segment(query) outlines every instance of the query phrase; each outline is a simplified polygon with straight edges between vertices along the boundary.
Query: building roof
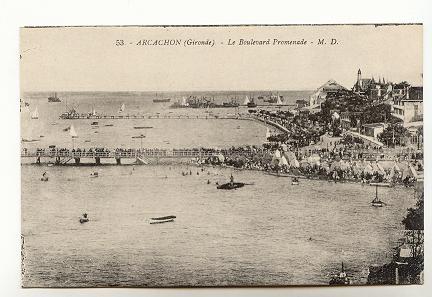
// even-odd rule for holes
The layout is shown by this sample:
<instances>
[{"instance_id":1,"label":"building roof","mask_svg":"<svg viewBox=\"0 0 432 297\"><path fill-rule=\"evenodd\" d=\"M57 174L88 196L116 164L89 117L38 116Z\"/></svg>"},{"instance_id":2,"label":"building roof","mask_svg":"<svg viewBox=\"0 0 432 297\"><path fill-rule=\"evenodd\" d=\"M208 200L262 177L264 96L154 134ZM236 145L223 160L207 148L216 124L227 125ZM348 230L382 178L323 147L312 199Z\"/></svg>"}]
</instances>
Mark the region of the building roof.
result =
<instances>
[{"instance_id":1,"label":"building roof","mask_svg":"<svg viewBox=\"0 0 432 297\"><path fill-rule=\"evenodd\" d=\"M384 127L387 125L384 123L372 123L368 124L364 124L361 126L365 127L374 128Z\"/></svg>"}]
</instances>

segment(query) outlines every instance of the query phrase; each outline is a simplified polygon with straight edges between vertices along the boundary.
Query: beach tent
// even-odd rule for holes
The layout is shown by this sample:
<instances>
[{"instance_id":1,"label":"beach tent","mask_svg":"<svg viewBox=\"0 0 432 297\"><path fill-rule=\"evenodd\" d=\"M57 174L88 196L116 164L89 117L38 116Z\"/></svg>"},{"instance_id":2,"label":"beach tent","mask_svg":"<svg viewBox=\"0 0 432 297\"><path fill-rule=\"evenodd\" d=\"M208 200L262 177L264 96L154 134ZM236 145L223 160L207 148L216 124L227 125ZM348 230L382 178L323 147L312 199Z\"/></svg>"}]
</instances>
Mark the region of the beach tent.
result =
<instances>
[{"instance_id":1,"label":"beach tent","mask_svg":"<svg viewBox=\"0 0 432 297\"><path fill-rule=\"evenodd\" d=\"M274 154L274 157L277 158L281 158L281 154L279 150L277 148Z\"/></svg>"},{"instance_id":2,"label":"beach tent","mask_svg":"<svg viewBox=\"0 0 432 297\"><path fill-rule=\"evenodd\" d=\"M371 164L370 163L366 163L366 165L363 170L364 173L368 173L372 175L375 172Z\"/></svg>"},{"instance_id":3,"label":"beach tent","mask_svg":"<svg viewBox=\"0 0 432 297\"><path fill-rule=\"evenodd\" d=\"M217 157L222 164L225 160L225 158L220 152L217 156Z\"/></svg>"},{"instance_id":4,"label":"beach tent","mask_svg":"<svg viewBox=\"0 0 432 297\"><path fill-rule=\"evenodd\" d=\"M286 156L282 156L280 160L280 164L282 165L289 166L289 164L286 158L284 157Z\"/></svg>"},{"instance_id":5,"label":"beach tent","mask_svg":"<svg viewBox=\"0 0 432 297\"><path fill-rule=\"evenodd\" d=\"M340 169L346 171L347 171L351 168L351 164L348 162L341 160L340 163Z\"/></svg>"}]
</instances>

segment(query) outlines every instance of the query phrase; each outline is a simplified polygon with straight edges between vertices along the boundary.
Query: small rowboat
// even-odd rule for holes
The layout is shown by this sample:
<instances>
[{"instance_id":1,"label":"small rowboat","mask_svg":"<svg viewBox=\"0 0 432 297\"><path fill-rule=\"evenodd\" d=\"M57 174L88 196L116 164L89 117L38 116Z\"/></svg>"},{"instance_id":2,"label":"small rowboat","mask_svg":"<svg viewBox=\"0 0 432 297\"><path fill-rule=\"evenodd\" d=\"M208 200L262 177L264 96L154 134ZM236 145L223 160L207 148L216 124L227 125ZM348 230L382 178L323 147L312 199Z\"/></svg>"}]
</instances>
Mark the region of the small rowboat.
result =
<instances>
[{"instance_id":1,"label":"small rowboat","mask_svg":"<svg viewBox=\"0 0 432 297\"><path fill-rule=\"evenodd\" d=\"M390 183L371 183L368 185L372 186L387 187L392 187L392 184Z\"/></svg>"},{"instance_id":2,"label":"small rowboat","mask_svg":"<svg viewBox=\"0 0 432 297\"><path fill-rule=\"evenodd\" d=\"M217 189L230 190L240 188L244 186L245 184L246 183L234 182L232 183L227 183L217 186Z\"/></svg>"},{"instance_id":3,"label":"small rowboat","mask_svg":"<svg viewBox=\"0 0 432 297\"><path fill-rule=\"evenodd\" d=\"M169 219L165 220L159 220L151 221L150 224L160 224L168 222L174 222L174 219Z\"/></svg>"},{"instance_id":4,"label":"small rowboat","mask_svg":"<svg viewBox=\"0 0 432 297\"><path fill-rule=\"evenodd\" d=\"M150 224L159 224L169 222L174 222L174 219L177 217L173 215L171 215L169 216L157 217L151 218Z\"/></svg>"},{"instance_id":5,"label":"small rowboat","mask_svg":"<svg viewBox=\"0 0 432 297\"><path fill-rule=\"evenodd\" d=\"M151 218L151 220L161 220L174 219L177 217L173 215L171 215L169 216L159 217Z\"/></svg>"},{"instance_id":6,"label":"small rowboat","mask_svg":"<svg viewBox=\"0 0 432 297\"><path fill-rule=\"evenodd\" d=\"M80 218L79 221L81 224L88 222L90 220L87 218Z\"/></svg>"}]
</instances>

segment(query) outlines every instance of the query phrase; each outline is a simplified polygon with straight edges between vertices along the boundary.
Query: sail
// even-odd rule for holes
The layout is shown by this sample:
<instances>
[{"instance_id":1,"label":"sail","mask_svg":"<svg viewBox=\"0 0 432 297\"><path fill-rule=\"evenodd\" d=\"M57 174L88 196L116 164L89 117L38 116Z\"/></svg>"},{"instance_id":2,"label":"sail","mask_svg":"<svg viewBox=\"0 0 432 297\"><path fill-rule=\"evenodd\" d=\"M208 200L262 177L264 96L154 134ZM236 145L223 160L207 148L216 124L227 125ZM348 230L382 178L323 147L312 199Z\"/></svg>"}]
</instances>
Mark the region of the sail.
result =
<instances>
[{"instance_id":1,"label":"sail","mask_svg":"<svg viewBox=\"0 0 432 297\"><path fill-rule=\"evenodd\" d=\"M281 165L289 166L287 165L289 165L287 160L286 160L285 156L282 156L280 161Z\"/></svg>"},{"instance_id":2,"label":"sail","mask_svg":"<svg viewBox=\"0 0 432 297\"><path fill-rule=\"evenodd\" d=\"M119 111L119 113L123 112L125 109L125 104L123 103L120 108Z\"/></svg>"},{"instance_id":3,"label":"sail","mask_svg":"<svg viewBox=\"0 0 432 297\"><path fill-rule=\"evenodd\" d=\"M278 105L282 105L282 102L280 96L278 96L276 104Z\"/></svg>"},{"instance_id":4,"label":"sail","mask_svg":"<svg viewBox=\"0 0 432 297\"><path fill-rule=\"evenodd\" d=\"M31 117L33 119L38 119L39 115L37 107L32 114Z\"/></svg>"},{"instance_id":5,"label":"sail","mask_svg":"<svg viewBox=\"0 0 432 297\"><path fill-rule=\"evenodd\" d=\"M249 103L250 103L249 97L247 96L246 96L243 104L246 105Z\"/></svg>"},{"instance_id":6,"label":"sail","mask_svg":"<svg viewBox=\"0 0 432 297\"><path fill-rule=\"evenodd\" d=\"M74 138L78 137L78 136L75 130L73 125L72 124L69 130L69 133L72 138Z\"/></svg>"},{"instance_id":7,"label":"sail","mask_svg":"<svg viewBox=\"0 0 432 297\"><path fill-rule=\"evenodd\" d=\"M266 139L268 139L271 135L269 128L267 128L266 135Z\"/></svg>"},{"instance_id":8,"label":"sail","mask_svg":"<svg viewBox=\"0 0 432 297\"><path fill-rule=\"evenodd\" d=\"M96 112L93 106L91 114L94 116L96 115Z\"/></svg>"},{"instance_id":9,"label":"sail","mask_svg":"<svg viewBox=\"0 0 432 297\"><path fill-rule=\"evenodd\" d=\"M187 101L185 97L183 97L182 100L181 105L183 106L187 106Z\"/></svg>"}]
</instances>

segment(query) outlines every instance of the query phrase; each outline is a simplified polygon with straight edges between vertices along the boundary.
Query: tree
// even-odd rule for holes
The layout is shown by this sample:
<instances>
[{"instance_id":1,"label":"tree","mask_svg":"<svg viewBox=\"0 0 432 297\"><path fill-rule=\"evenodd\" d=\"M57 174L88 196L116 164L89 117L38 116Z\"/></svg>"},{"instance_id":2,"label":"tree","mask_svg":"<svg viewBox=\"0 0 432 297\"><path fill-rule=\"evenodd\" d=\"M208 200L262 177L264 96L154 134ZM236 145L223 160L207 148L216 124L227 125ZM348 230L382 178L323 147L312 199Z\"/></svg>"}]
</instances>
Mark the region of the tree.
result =
<instances>
[{"instance_id":1,"label":"tree","mask_svg":"<svg viewBox=\"0 0 432 297\"><path fill-rule=\"evenodd\" d=\"M404 145L405 144L405 140L410 134L408 130L404 127L402 125L396 124L391 124L380 134L378 136L378 140L379 140L388 146Z\"/></svg>"}]
</instances>

